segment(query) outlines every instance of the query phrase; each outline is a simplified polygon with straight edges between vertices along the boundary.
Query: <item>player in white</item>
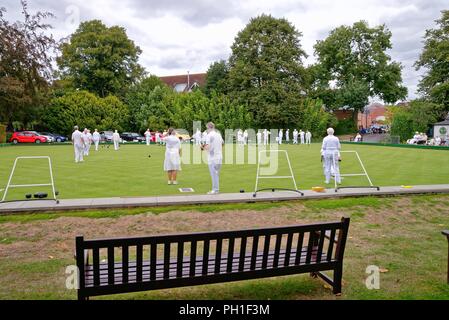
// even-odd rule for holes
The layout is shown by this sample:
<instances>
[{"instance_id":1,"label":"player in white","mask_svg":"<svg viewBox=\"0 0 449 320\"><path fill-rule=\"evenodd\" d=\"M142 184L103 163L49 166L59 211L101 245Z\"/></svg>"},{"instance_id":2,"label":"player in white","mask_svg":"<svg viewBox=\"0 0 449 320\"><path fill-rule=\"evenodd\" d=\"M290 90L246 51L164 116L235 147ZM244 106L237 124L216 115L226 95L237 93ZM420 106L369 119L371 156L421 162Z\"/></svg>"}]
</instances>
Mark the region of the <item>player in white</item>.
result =
<instances>
[{"instance_id":1,"label":"player in white","mask_svg":"<svg viewBox=\"0 0 449 320\"><path fill-rule=\"evenodd\" d=\"M306 144L310 146L311 145L312 135L310 131L308 129L305 135L306 143Z\"/></svg>"},{"instance_id":2,"label":"player in white","mask_svg":"<svg viewBox=\"0 0 449 320\"><path fill-rule=\"evenodd\" d=\"M269 143L269 136L271 135L271 131L270 133L267 129L264 129L263 134L264 141L264 145L268 145Z\"/></svg>"},{"instance_id":3,"label":"player in white","mask_svg":"<svg viewBox=\"0 0 449 320\"><path fill-rule=\"evenodd\" d=\"M290 131L291 130L287 129L285 135L287 145L290 141Z\"/></svg>"},{"instance_id":4,"label":"player in white","mask_svg":"<svg viewBox=\"0 0 449 320\"><path fill-rule=\"evenodd\" d=\"M119 149L120 136L118 132L118 130L114 130L116 131L114 132L112 140L113 140L114 146L115 151L118 151Z\"/></svg>"},{"instance_id":5,"label":"player in white","mask_svg":"<svg viewBox=\"0 0 449 320\"><path fill-rule=\"evenodd\" d=\"M194 135L194 139L195 143L197 146L201 145L201 141L202 135L200 129L197 129L196 133Z\"/></svg>"},{"instance_id":6,"label":"player in white","mask_svg":"<svg viewBox=\"0 0 449 320\"><path fill-rule=\"evenodd\" d=\"M278 136L278 141L279 145L282 145L283 137L283 129L280 129Z\"/></svg>"},{"instance_id":7,"label":"player in white","mask_svg":"<svg viewBox=\"0 0 449 320\"><path fill-rule=\"evenodd\" d=\"M261 130L258 130L257 135L257 145L262 145L262 134Z\"/></svg>"},{"instance_id":8,"label":"player in white","mask_svg":"<svg viewBox=\"0 0 449 320\"><path fill-rule=\"evenodd\" d=\"M248 143L248 137L249 135L247 130L245 130L243 134L243 145L247 145Z\"/></svg>"},{"instance_id":9,"label":"player in white","mask_svg":"<svg viewBox=\"0 0 449 320\"><path fill-rule=\"evenodd\" d=\"M222 153L223 143L223 139L220 133L215 130L215 125L211 122L207 124L207 130L208 132L206 144L201 148L208 151L208 164L211 177L212 181L212 190L207 194L211 195L215 195L219 193L219 178L222 165L222 160L223 158Z\"/></svg>"},{"instance_id":10,"label":"player in white","mask_svg":"<svg viewBox=\"0 0 449 320\"><path fill-rule=\"evenodd\" d=\"M293 133L293 144L298 144L298 139L299 133L296 128Z\"/></svg>"},{"instance_id":11,"label":"player in white","mask_svg":"<svg viewBox=\"0 0 449 320\"><path fill-rule=\"evenodd\" d=\"M101 138L100 134L96 128L95 131L94 131L92 139L94 143L95 147L95 151L98 151L99 145L99 141L100 143Z\"/></svg>"},{"instance_id":12,"label":"player in white","mask_svg":"<svg viewBox=\"0 0 449 320\"><path fill-rule=\"evenodd\" d=\"M83 158L84 148L84 142L82 137L82 133L79 131L79 127L75 125L73 134L72 135L71 139L74 146L75 157L75 161L76 163L80 162L84 162Z\"/></svg>"},{"instance_id":13,"label":"player in white","mask_svg":"<svg viewBox=\"0 0 449 320\"><path fill-rule=\"evenodd\" d=\"M84 137L84 145L85 143L84 154L85 156L89 156L89 154L92 142L92 135L90 131L91 130L85 129L85 133L83 139Z\"/></svg>"},{"instance_id":14,"label":"player in white","mask_svg":"<svg viewBox=\"0 0 449 320\"><path fill-rule=\"evenodd\" d=\"M147 146L150 146L151 142L151 140L152 136L149 127L146 132L144 134L146 141Z\"/></svg>"},{"instance_id":15,"label":"player in white","mask_svg":"<svg viewBox=\"0 0 449 320\"><path fill-rule=\"evenodd\" d=\"M337 183L340 184L341 183L340 170L339 171L340 151L341 147L340 142L338 138L334 136L334 129L330 128L327 130L328 136L324 138L321 151L322 158L324 162L324 166L325 184L329 184L330 182L331 175L334 174Z\"/></svg>"},{"instance_id":16,"label":"player in white","mask_svg":"<svg viewBox=\"0 0 449 320\"><path fill-rule=\"evenodd\" d=\"M304 143L305 145L305 132L301 129L300 128L300 132L299 135L300 133L300 138L302 146Z\"/></svg>"}]
</instances>

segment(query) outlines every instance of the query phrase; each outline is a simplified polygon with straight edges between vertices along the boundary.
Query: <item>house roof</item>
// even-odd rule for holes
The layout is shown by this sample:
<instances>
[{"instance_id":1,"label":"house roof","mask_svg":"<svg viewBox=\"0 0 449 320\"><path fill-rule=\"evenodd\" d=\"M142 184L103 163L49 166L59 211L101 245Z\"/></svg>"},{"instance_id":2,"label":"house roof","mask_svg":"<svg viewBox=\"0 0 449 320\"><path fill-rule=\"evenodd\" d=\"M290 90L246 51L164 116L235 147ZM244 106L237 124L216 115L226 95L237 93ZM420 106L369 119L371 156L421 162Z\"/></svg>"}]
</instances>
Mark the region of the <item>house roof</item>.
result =
<instances>
[{"instance_id":1,"label":"house roof","mask_svg":"<svg viewBox=\"0 0 449 320\"><path fill-rule=\"evenodd\" d=\"M441 122L436 123L435 125L441 125L445 126L449 125L449 119L447 119Z\"/></svg>"},{"instance_id":2,"label":"house roof","mask_svg":"<svg viewBox=\"0 0 449 320\"><path fill-rule=\"evenodd\" d=\"M174 89L175 89L175 87L183 89L182 88L183 83L186 87L182 90L183 92L190 91L193 87L196 84L200 86L204 85L206 81L206 73L199 73L197 74L191 74L179 75L160 77L161 81L163 82ZM188 88L187 84L191 85Z\"/></svg>"}]
</instances>

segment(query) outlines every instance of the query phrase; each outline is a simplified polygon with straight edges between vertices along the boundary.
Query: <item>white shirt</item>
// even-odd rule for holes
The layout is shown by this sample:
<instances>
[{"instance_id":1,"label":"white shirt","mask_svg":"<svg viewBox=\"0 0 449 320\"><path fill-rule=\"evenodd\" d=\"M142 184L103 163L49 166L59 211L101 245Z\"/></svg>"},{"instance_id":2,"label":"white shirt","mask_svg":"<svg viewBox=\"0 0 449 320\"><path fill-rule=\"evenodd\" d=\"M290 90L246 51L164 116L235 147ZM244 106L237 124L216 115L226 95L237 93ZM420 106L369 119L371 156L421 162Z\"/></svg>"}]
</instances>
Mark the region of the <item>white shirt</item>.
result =
<instances>
[{"instance_id":1,"label":"white shirt","mask_svg":"<svg viewBox=\"0 0 449 320\"><path fill-rule=\"evenodd\" d=\"M222 152L223 140L221 134L216 131L212 131L207 135L206 139L206 143L209 147L208 151L209 153L209 163L222 160Z\"/></svg>"},{"instance_id":2,"label":"white shirt","mask_svg":"<svg viewBox=\"0 0 449 320\"><path fill-rule=\"evenodd\" d=\"M92 141L92 134L91 133L87 133L86 136L88 144L89 143Z\"/></svg>"},{"instance_id":3,"label":"white shirt","mask_svg":"<svg viewBox=\"0 0 449 320\"><path fill-rule=\"evenodd\" d=\"M300 131L300 136L303 137L304 137L305 133L306 132Z\"/></svg>"},{"instance_id":4,"label":"white shirt","mask_svg":"<svg viewBox=\"0 0 449 320\"><path fill-rule=\"evenodd\" d=\"M309 132L307 132L306 135L307 138L311 138L312 136L313 135Z\"/></svg>"},{"instance_id":5,"label":"white shirt","mask_svg":"<svg viewBox=\"0 0 449 320\"><path fill-rule=\"evenodd\" d=\"M341 149L341 147L339 139L333 135L329 135L323 139L323 143L321 151L322 154L328 153L332 153Z\"/></svg>"},{"instance_id":6,"label":"white shirt","mask_svg":"<svg viewBox=\"0 0 449 320\"><path fill-rule=\"evenodd\" d=\"M82 133L78 130L77 130L72 133L72 142L77 146L82 146L83 144Z\"/></svg>"},{"instance_id":7,"label":"white shirt","mask_svg":"<svg viewBox=\"0 0 449 320\"><path fill-rule=\"evenodd\" d=\"M150 131L146 131L145 134L146 138L151 138L151 132Z\"/></svg>"},{"instance_id":8,"label":"white shirt","mask_svg":"<svg viewBox=\"0 0 449 320\"><path fill-rule=\"evenodd\" d=\"M93 135L93 141L100 141L101 137L99 133L98 132L94 132Z\"/></svg>"},{"instance_id":9,"label":"white shirt","mask_svg":"<svg viewBox=\"0 0 449 320\"><path fill-rule=\"evenodd\" d=\"M180 147L181 149L181 144L179 138L173 135L169 135L165 140L166 144L166 151L169 152L179 152Z\"/></svg>"},{"instance_id":10,"label":"white shirt","mask_svg":"<svg viewBox=\"0 0 449 320\"><path fill-rule=\"evenodd\" d=\"M113 141L119 141L120 139L120 135L118 133L114 133L113 136Z\"/></svg>"}]
</instances>

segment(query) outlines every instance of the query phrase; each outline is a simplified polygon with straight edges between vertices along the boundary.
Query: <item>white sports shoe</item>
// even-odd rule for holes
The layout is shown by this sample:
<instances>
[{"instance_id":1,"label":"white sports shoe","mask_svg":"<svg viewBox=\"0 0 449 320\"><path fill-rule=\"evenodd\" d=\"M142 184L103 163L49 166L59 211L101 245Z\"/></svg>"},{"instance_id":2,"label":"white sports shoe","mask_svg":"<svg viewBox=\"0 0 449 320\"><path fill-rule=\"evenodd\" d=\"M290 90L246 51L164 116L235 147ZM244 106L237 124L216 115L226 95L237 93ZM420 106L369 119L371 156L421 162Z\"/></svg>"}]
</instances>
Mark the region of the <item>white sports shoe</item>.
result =
<instances>
[{"instance_id":1,"label":"white sports shoe","mask_svg":"<svg viewBox=\"0 0 449 320\"><path fill-rule=\"evenodd\" d=\"M170 181L168 181L168 185L172 185L172 182Z\"/></svg>"},{"instance_id":2,"label":"white sports shoe","mask_svg":"<svg viewBox=\"0 0 449 320\"><path fill-rule=\"evenodd\" d=\"M219 194L219 191L211 191L206 194L210 195L215 195Z\"/></svg>"},{"instance_id":3,"label":"white sports shoe","mask_svg":"<svg viewBox=\"0 0 449 320\"><path fill-rule=\"evenodd\" d=\"M178 182L177 181L173 181L172 184L174 185L178 185Z\"/></svg>"}]
</instances>

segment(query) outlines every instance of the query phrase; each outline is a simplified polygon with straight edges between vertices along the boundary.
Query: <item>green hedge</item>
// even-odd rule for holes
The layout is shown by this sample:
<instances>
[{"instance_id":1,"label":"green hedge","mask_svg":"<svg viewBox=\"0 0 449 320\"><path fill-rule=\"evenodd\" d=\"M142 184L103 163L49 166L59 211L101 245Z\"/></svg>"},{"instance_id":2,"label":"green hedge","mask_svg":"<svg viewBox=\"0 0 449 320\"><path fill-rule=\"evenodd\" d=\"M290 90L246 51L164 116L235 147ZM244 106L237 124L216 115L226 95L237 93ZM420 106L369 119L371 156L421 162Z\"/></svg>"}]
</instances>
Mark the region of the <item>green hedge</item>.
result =
<instances>
[{"instance_id":1,"label":"green hedge","mask_svg":"<svg viewBox=\"0 0 449 320\"><path fill-rule=\"evenodd\" d=\"M2 124L0 124L0 144L6 143L7 138L6 135L6 126Z\"/></svg>"}]
</instances>

